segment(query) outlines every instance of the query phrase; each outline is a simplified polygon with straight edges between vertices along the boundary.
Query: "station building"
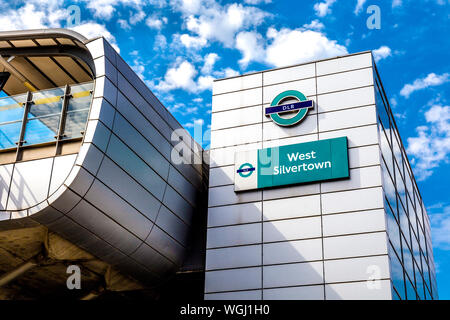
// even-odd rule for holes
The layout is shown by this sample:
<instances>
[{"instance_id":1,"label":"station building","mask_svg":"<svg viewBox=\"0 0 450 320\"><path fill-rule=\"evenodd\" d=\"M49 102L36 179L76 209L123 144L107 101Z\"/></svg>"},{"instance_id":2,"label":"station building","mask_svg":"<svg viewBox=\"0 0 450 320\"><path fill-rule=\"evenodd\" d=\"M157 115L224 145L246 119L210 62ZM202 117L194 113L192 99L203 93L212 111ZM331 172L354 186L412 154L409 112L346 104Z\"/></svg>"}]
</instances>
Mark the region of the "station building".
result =
<instances>
[{"instance_id":1,"label":"station building","mask_svg":"<svg viewBox=\"0 0 450 320\"><path fill-rule=\"evenodd\" d=\"M298 299L438 299L429 220L371 53L367 52L214 81L213 89L210 150L205 151L183 128L104 38L88 39L64 28L5 32L0 32L0 83L3 95L0 99L0 299L74 298L79 299L144 297L154 299ZM81 289L68 290L67 279L73 267L81 269Z\"/></svg>"}]
</instances>

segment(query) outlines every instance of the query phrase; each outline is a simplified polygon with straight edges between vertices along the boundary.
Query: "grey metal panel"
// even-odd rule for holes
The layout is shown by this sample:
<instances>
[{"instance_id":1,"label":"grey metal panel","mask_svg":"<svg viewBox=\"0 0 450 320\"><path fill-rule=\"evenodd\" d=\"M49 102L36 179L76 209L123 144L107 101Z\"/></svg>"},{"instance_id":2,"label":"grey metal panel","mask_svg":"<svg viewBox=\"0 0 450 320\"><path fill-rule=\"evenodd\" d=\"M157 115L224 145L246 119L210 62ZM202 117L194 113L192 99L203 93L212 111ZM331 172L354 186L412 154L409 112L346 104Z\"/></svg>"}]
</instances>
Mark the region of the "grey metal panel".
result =
<instances>
[{"instance_id":1,"label":"grey metal panel","mask_svg":"<svg viewBox=\"0 0 450 320\"><path fill-rule=\"evenodd\" d=\"M161 204L155 197L141 186L135 182L132 178L113 162L109 159L105 158L97 175L98 180L99 179L123 198L127 200L131 204L151 220L155 221L157 215Z\"/></svg>"},{"instance_id":2,"label":"grey metal panel","mask_svg":"<svg viewBox=\"0 0 450 320\"><path fill-rule=\"evenodd\" d=\"M171 160L172 145L170 144L176 145L178 141L171 141L170 137L164 136L155 128L153 124L139 113L134 105L119 91L117 107L118 111L149 141L167 160ZM201 175L196 171L192 165L188 164L173 164L194 186L199 187L201 183ZM183 138L190 138L189 134L185 134Z\"/></svg>"},{"instance_id":3,"label":"grey metal panel","mask_svg":"<svg viewBox=\"0 0 450 320\"><path fill-rule=\"evenodd\" d=\"M123 114L126 119L133 124L133 126L153 144L166 158L166 159L170 159L171 151L172 147L163 135L145 118L144 118L122 93L119 90L118 97L117 108L120 113Z\"/></svg>"},{"instance_id":4,"label":"grey metal panel","mask_svg":"<svg viewBox=\"0 0 450 320\"><path fill-rule=\"evenodd\" d=\"M143 240L148 236L153 225L153 223L142 214L123 200L102 183L96 179L84 198L118 223Z\"/></svg>"},{"instance_id":5,"label":"grey metal panel","mask_svg":"<svg viewBox=\"0 0 450 320\"><path fill-rule=\"evenodd\" d=\"M53 207L59 211L63 213L66 213L70 211L81 199L82 198L65 186L62 186L62 196L59 190L55 193L55 197L53 199L52 195L48 200L48 203Z\"/></svg>"},{"instance_id":6,"label":"grey metal panel","mask_svg":"<svg viewBox=\"0 0 450 320\"><path fill-rule=\"evenodd\" d=\"M150 270L156 274L162 276L168 273L172 272L176 270L176 265L172 262L145 243L144 243L130 256L135 260L145 266Z\"/></svg>"},{"instance_id":7,"label":"grey metal panel","mask_svg":"<svg viewBox=\"0 0 450 320\"><path fill-rule=\"evenodd\" d=\"M170 141L172 132L171 128L168 125L155 111L148 103L131 85L121 74L119 74L118 81L118 86L120 90L141 112L166 138L166 139Z\"/></svg>"},{"instance_id":8,"label":"grey metal panel","mask_svg":"<svg viewBox=\"0 0 450 320\"><path fill-rule=\"evenodd\" d=\"M161 206L161 208L157 218L156 223L159 227L165 231L171 236L181 243L182 245L187 246L188 237L189 233L189 227L186 223L164 206Z\"/></svg>"},{"instance_id":9,"label":"grey metal panel","mask_svg":"<svg viewBox=\"0 0 450 320\"><path fill-rule=\"evenodd\" d=\"M166 183L165 183L163 179L154 172L151 168L116 137L112 135L107 152L108 156L122 168L156 197L161 200L163 196Z\"/></svg>"},{"instance_id":10,"label":"grey metal panel","mask_svg":"<svg viewBox=\"0 0 450 320\"><path fill-rule=\"evenodd\" d=\"M99 249L105 250L104 253L108 252L107 248L102 244L104 244L103 240L97 237L91 232L67 217L64 216L46 225L51 230L57 233L67 240L73 242L78 246L82 248L87 250L92 253L95 254L93 251L99 251Z\"/></svg>"},{"instance_id":11,"label":"grey metal panel","mask_svg":"<svg viewBox=\"0 0 450 320\"><path fill-rule=\"evenodd\" d=\"M165 191L163 202L167 207L184 221L190 225L194 211L191 205L178 194L174 189L167 185L166 193Z\"/></svg>"},{"instance_id":12,"label":"grey metal panel","mask_svg":"<svg viewBox=\"0 0 450 320\"><path fill-rule=\"evenodd\" d=\"M88 170L91 174L95 175L98 170L99 167L104 156L104 152L103 154L95 145L91 144L88 143L83 145L80 151L80 153L76 162L77 165L81 165L84 169ZM85 152L85 156L84 153L82 156L81 152Z\"/></svg>"},{"instance_id":13,"label":"grey metal panel","mask_svg":"<svg viewBox=\"0 0 450 320\"><path fill-rule=\"evenodd\" d=\"M169 171L169 164L167 160L145 139L121 116L118 113L115 118L113 129L114 133L118 135L123 141L135 151L139 151L139 156L152 168L159 173L159 175L166 179Z\"/></svg>"},{"instance_id":14,"label":"grey metal panel","mask_svg":"<svg viewBox=\"0 0 450 320\"><path fill-rule=\"evenodd\" d=\"M86 134L84 142L85 143L91 142L95 144L98 148L104 152L106 150L111 132L108 128L99 121L97 120L91 120L88 122ZM90 127L92 126L93 128Z\"/></svg>"},{"instance_id":15,"label":"grey metal panel","mask_svg":"<svg viewBox=\"0 0 450 320\"><path fill-rule=\"evenodd\" d=\"M157 274L149 270L148 268L144 267L147 264L140 263L128 257L120 261L115 264L122 272L129 274L134 278L149 286L153 286L163 281ZM106 257L104 261L108 261Z\"/></svg>"},{"instance_id":16,"label":"grey metal panel","mask_svg":"<svg viewBox=\"0 0 450 320\"><path fill-rule=\"evenodd\" d=\"M167 110L158 100L148 88L130 67L120 56L117 60L117 65L119 70L122 74L136 89L140 94L151 106L164 120L166 120L170 127L174 129L181 127L175 119L171 116Z\"/></svg>"},{"instance_id":17,"label":"grey metal panel","mask_svg":"<svg viewBox=\"0 0 450 320\"><path fill-rule=\"evenodd\" d=\"M69 212L68 216L81 225L92 232L100 238L103 239L126 254L130 254L132 252L141 244L140 240L103 213L98 210L83 199L76 207Z\"/></svg>"},{"instance_id":18,"label":"grey metal panel","mask_svg":"<svg viewBox=\"0 0 450 320\"><path fill-rule=\"evenodd\" d=\"M91 111L89 117L89 119L94 120L99 120L109 128L112 128L115 112L115 110L113 106L106 100L102 98L94 98L91 107Z\"/></svg>"},{"instance_id":19,"label":"grey metal panel","mask_svg":"<svg viewBox=\"0 0 450 320\"><path fill-rule=\"evenodd\" d=\"M49 206L47 207L41 211L31 216L32 219L44 225L47 225L55 221L63 216L63 214L57 210L52 207Z\"/></svg>"},{"instance_id":20,"label":"grey metal panel","mask_svg":"<svg viewBox=\"0 0 450 320\"><path fill-rule=\"evenodd\" d=\"M185 198L185 199L189 201L191 205L195 206L197 195L197 191L192 184L187 181L173 166L170 166L169 174L168 179L168 183Z\"/></svg>"},{"instance_id":21,"label":"grey metal panel","mask_svg":"<svg viewBox=\"0 0 450 320\"><path fill-rule=\"evenodd\" d=\"M74 167L69 175L68 179L65 181L65 185L78 194L78 195L83 196L85 195L92 183L94 179L94 176L92 175L86 170L81 167L77 166ZM70 177L73 176L75 177Z\"/></svg>"},{"instance_id":22,"label":"grey metal panel","mask_svg":"<svg viewBox=\"0 0 450 320\"><path fill-rule=\"evenodd\" d=\"M176 264L180 266L184 257L185 248L182 246L156 226L154 226L145 242L151 246L156 250Z\"/></svg>"},{"instance_id":23,"label":"grey metal panel","mask_svg":"<svg viewBox=\"0 0 450 320\"><path fill-rule=\"evenodd\" d=\"M107 77L103 76L101 77L97 77L96 79L94 93L94 98L99 97L104 97L110 103L113 105L116 105L117 93L117 88Z\"/></svg>"}]
</instances>

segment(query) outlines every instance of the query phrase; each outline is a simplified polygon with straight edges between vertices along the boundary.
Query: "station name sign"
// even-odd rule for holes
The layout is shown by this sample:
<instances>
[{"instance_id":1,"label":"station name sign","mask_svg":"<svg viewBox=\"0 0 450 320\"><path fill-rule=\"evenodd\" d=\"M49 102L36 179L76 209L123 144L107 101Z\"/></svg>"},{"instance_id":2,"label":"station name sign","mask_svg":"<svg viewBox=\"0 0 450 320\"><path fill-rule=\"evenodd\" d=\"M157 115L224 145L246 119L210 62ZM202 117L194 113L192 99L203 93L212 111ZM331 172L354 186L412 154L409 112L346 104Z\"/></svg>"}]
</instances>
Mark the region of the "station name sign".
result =
<instances>
[{"instance_id":1,"label":"station name sign","mask_svg":"<svg viewBox=\"0 0 450 320\"><path fill-rule=\"evenodd\" d=\"M241 191L295 184L319 181L323 181L349 177L348 152L347 136L338 138L329 139L269 148L239 152L235 153L235 191Z\"/></svg>"}]
</instances>

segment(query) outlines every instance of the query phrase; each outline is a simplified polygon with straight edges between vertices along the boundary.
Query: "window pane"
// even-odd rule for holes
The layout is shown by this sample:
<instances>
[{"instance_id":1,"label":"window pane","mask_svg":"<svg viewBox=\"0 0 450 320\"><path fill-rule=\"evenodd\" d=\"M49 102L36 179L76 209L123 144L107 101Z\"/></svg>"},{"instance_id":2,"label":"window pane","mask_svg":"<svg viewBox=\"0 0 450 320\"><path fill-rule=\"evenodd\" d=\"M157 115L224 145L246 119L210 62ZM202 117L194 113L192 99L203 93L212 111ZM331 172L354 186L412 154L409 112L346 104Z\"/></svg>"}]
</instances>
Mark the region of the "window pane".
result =
<instances>
[{"instance_id":1,"label":"window pane","mask_svg":"<svg viewBox=\"0 0 450 320\"><path fill-rule=\"evenodd\" d=\"M16 121L16 122L4 124L0 124L0 149L5 149L9 148L16 147L15 143L19 141L21 127L22 125L22 121Z\"/></svg>"},{"instance_id":2,"label":"window pane","mask_svg":"<svg viewBox=\"0 0 450 320\"><path fill-rule=\"evenodd\" d=\"M391 270L392 283L396 290L399 294L401 299L406 299L405 290L404 277L403 268L401 263L398 257L393 250L392 244L390 242L389 248L390 250L389 255Z\"/></svg>"},{"instance_id":3,"label":"window pane","mask_svg":"<svg viewBox=\"0 0 450 320\"><path fill-rule=\"evenodd\" d=\"M400 229L404 236L409 246L411 246L411 238L410 231L409 220L403 207L401 204L401 202L399 202L398 205L399 215Z\"/></svg>"},{"instance_id":4,"label":"window pane","mask_svg":"<svg viewBox=\"0 0 450 320\"><path fill-rule=\"evenodd\" d=\"M20 122L23 118L24 107L23 103L25 103L27 95L23 94L9 97L5 97L0 99L0 123L10 122L19 120Z\"/></svg>"},{"instance_id":5,"label":"window pane","mask_svg":"<svg viewBox=\"0 0 450 320\"><path fill-rule=\"evenodd\" d=\"M397 222L394 216L387 200L386 199L385 208L387 220L387 228L388 236L392 244L393 248L397 255L401 256L401 244L399 227Z\"/></svg>"},{"instance_id":6,"label":"window pane","mask_svg":"<svg viewBox=\"0 0 450 320\"><path fill-rule=\"evenodd\" d=\"M55 115L49 116L39 118L31 119L27 121L24 139L25 141L24 145L29 145L47 142L56 141L55 136L57 135L59 126L60 116L59 114Z\"/></svg>"},{"instance_id":7,"label":"window pane","mask_svg":"<svg viewBox=\"0 0 450 320\"><path fill-rule=\"evenodd\" d=\"M86 110L80 111L76 111L68 112L66 118L66 122L64 130L64 139L68 139L72 138L81 137L82 135L81 131L84 131L87 120L89 110L87 108Z\"/></svg>"},{"instance_id":8,"label":"window pane","mask_svg":"<svg viewBox=\"0 0 450 320\"><path fill-rule=\"evenodd\" d=\"M410 278L410 279L414 279L414 274L412 256L409 247L405 244L405 240L406 239L402 238L403 258L404 263L404 267L406 272Z\"/></svg>"},{"instance_id":9,"label":"window pane","mask_svg":"<svg viewBox=\"0 0 450 320\"><path fill-rule=\"evenodd\" d=\"M89 109L91 101L91 91L93 87L93 83L92 82L73 86L72 85L70 89L71 94L71 98L69 99L68 106L67 110L69 111L82 110Z\"/></svg>"},{"instance_id":10,"label":"window pane","mask_svg":"<svg viewBox=\"0 0 450 320\"><path fill-rule=\"evenodd\" d=\"M414 287L410 281L408 280L406 280L406 284L407 298L409 300L417 300L416 295L416 293Z\"/></svg>"},{"instance_id":11,"label":"window pane","mask_svg":"<svg viewBox=\"0 0 450 320\"><path fill-rule=\"evenodd\" d=\"M33 93L33 103L30 107L27 117L31 119L43 116L60 114L61 113L64 91L64 89L60 88L55 89L47 90L35 93Z\"/></svg>"}]
</instances>

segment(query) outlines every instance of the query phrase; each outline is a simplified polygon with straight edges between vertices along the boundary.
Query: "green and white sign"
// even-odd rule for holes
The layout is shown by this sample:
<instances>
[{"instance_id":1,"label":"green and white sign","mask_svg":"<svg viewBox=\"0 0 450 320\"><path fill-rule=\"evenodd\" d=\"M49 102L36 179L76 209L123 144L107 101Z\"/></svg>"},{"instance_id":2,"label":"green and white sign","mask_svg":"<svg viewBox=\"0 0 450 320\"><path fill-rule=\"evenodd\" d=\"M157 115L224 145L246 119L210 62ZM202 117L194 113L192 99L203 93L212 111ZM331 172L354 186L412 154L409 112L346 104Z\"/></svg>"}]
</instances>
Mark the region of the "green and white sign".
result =
<instances>
[{"instance_id":1,"label":"green and white sign","mask_svg":"<svg viewBox=\"0 0 450 320\"><path fill-rule=\"evenodd\" d=\"M235 191L240 191L311 182L318 181L322 181L349 177L347 136L338 138L329 139L283 146L235 153Z\"/></svg>"}]
</instances>

